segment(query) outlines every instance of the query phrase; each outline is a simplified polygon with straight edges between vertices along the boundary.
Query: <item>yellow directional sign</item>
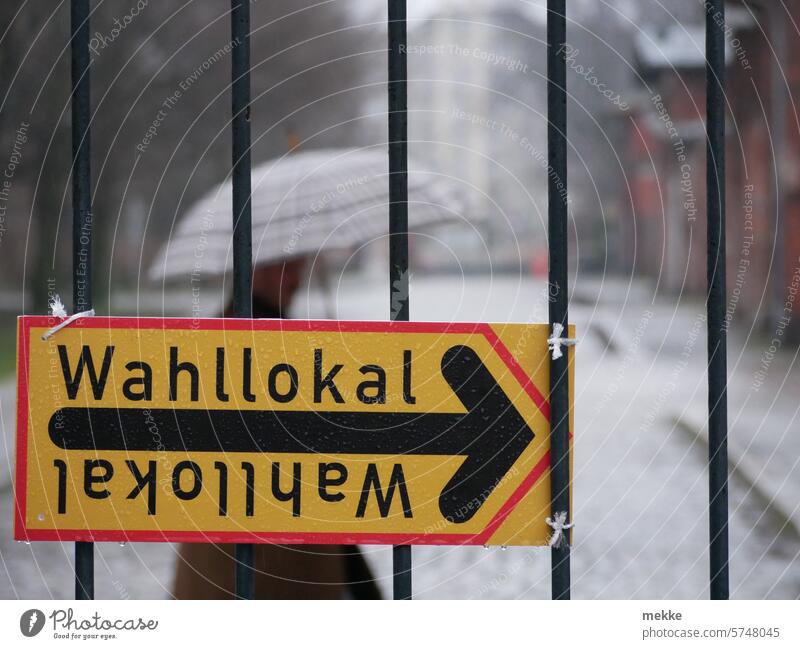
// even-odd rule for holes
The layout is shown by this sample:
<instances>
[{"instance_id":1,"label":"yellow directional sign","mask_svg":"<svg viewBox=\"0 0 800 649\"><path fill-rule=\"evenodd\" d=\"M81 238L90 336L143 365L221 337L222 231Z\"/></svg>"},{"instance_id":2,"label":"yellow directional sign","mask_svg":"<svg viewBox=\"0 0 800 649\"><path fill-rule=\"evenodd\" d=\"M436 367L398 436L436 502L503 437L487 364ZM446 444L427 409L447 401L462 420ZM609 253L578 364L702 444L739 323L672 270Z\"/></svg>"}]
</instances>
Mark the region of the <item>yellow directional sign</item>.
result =
<instances>
[{"instance_id":1,"label":"yellow directional sign","mask_svg":"<svg viewBox=\"0 0 800 649\"><path fill-rule=\"evenodd\" d=\"M23 540L168 541L545 545L550 531L544 520L550 513L547 325L407 323L214 319L82 318L43 340L57 319L37 316L19 318L16 538Z\"/></svg>"}]
</instances>

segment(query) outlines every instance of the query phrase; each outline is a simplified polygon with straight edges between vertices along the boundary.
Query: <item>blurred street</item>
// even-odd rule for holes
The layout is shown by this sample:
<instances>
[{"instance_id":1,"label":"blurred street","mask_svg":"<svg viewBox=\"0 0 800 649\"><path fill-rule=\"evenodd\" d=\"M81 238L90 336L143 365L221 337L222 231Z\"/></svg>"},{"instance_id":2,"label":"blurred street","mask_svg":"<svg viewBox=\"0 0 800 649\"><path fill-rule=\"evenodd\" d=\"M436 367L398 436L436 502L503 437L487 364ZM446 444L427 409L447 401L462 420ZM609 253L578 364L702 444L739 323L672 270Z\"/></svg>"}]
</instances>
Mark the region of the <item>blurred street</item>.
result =
<instances>
[{"instance_id":1,"label":"blurred street","mask_svg":"<svg viewBox=\"0 0 800 649\"><path fill-rule=\"evenodd\" d=\"M591 279L579 282L571 297L571 315L580 340L576 353L576 415L574 501L573 597L580 598L707 598L707 449L703 424L706 410L704 304L698 300L653 300L646 283ZM730 353L731 595L736 598L800 598L800 472L796 424L800 376L794 369L798 350L785 348L772 359L766 372L758 373L770 342L734 333ZM549 551L545 548L494 548L414 547L414 595L420 598L548 598L550 590ZM546 322L545 284L537 280L498 276L412 278L412 320ZM42 543L28 545L11 541L12 499L9 458L13 457L14 384L6 384L1 391L4 453L0 487L0 557L4 574L0 579L0 597L69 598L74 593L71 574L72 544ZM176 550L170 545L96 545L96 589L101 598L168 598ZM387 309L386 282L380 277L345 274L335 289L336 317L343 319L380 319ZM383 547L364 547L386 597L391 594L391 550ZM296 317L323 317L323 304L317 292L308 291L297 300Z\"/></svg>"}]
</instances>

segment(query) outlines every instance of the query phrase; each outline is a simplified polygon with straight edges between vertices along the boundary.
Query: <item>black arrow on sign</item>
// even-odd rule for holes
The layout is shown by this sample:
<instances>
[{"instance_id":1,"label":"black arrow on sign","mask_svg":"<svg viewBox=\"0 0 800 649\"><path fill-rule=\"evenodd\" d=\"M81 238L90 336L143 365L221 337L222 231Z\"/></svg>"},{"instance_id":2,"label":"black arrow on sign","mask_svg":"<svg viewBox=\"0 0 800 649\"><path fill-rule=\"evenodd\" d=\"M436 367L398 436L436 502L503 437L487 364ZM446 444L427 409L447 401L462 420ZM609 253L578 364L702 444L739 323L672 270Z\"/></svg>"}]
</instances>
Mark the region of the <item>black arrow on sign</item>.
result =
<instances>
[{"instance_id":1,"label":"black arrow on sign","mask_svg":"<svg viewBox=\"0 0 800 649\"><path fill-rule=\"evenodd\" d=\"M534 434L474 350L466 346L454 346L444 353L441 363L442 375L466 409L466 413L393 413L117 408L63 408L53 414L49 423L50 438L58 446L67 450L185 451L194 452L467 456L465 460L444 488L439 498L439 508L445 518L458 524L471 519L533 439Z\"/></svg>"}]
</instances>

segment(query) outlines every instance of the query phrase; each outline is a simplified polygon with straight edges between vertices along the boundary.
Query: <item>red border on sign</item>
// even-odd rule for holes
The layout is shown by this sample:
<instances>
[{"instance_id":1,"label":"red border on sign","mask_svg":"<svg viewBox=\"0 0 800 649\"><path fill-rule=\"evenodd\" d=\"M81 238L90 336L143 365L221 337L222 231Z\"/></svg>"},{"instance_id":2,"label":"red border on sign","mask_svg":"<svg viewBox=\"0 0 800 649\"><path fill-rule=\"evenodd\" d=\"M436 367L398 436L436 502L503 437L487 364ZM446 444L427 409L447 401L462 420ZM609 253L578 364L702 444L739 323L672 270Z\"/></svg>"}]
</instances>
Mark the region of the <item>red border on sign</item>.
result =
<instances>
[{"instance_id":1,"label":"red border on sign","mask_svg":"<svg viewBox=\"0 0 800 649\"><path fill-rule=\"evenodd\" d=\"M549 468L550 454L546 452L481 532L474 534L433 534L276 532L210 532L167 530L134 530L26 529L27 440L28 424L28 388L30 329L34 327L52 327L60 320L51 316L20 316L18 340L17 443L15 491L15 539L27 541L166 542L259 543L290 544L405 544L430 545L485 545L516 506ZM295 331L387 333L392 332L421 333L462 333L483 335L543 415L549 420L549 404L488 323L460 323L259 319L123 317L95 316L76 320L68 326L79 329L122 328L168 330Z\"/></svg>"}]
</instances>

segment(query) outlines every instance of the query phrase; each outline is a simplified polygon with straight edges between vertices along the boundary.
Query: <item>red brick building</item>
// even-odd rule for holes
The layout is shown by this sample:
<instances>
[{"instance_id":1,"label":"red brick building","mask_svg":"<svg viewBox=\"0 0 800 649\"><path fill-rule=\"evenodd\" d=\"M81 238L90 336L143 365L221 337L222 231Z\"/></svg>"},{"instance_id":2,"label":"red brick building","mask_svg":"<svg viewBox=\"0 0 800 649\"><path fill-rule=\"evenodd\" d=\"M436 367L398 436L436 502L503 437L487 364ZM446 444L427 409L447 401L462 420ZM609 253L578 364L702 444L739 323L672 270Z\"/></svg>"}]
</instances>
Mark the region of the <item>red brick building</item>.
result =
<instances>
[{"instance_id":1,"label":"red brick building","mask_svg":"<svg viewBox=\"0 0 800 649\"><path fill-rule=\"evenodd\" d=\"M748 328L753 324L767 332L781 326L787 337L800 338L800 297L794 298L800 286L800 60L800 0L781 2L741 0L729 3L727 11L727 94L729 111L727 133L727 230L729 315L732 322ZM642 89L631 110L625 146L629 172L630 214L625 238L633 266L638 273L655 278L661 289L676 293L686 291L702 295L706 287L705 152L705 83L704 24L678 25L637 37L636 54Z\"/></svg>"}]
</instances>

